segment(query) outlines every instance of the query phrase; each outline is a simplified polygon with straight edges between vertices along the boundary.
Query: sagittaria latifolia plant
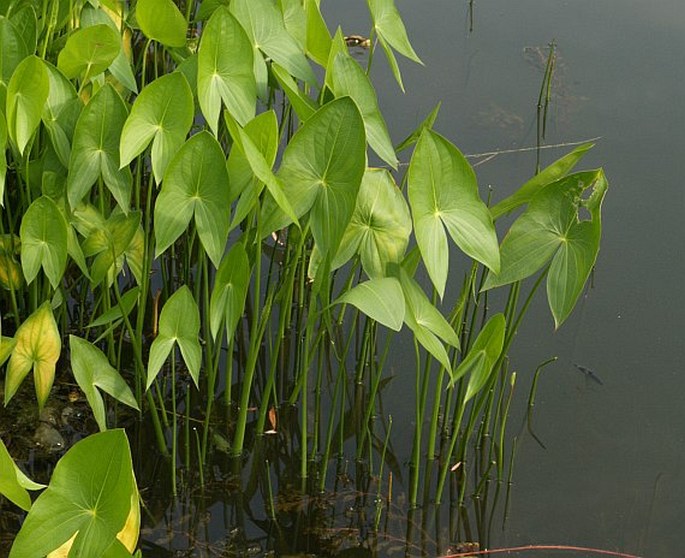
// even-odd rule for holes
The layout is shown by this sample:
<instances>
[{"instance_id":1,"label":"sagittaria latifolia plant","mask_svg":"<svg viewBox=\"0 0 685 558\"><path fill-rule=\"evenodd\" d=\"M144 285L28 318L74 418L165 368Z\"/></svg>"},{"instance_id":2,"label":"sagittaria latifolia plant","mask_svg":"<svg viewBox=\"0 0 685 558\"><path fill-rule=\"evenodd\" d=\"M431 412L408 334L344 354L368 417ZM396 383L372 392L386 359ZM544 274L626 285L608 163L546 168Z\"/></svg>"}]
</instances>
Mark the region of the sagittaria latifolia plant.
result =
<instances>
[{"instance_id":1,"label":"sagittaria latifolia plant","mask_svg":"<svg viewBox=\"0 0 685 558\"><path fill-rule=\"evenodd\" d=\"M369 49L365 68L351 55L341 29L331 35L316 0L141 0L137 2L65 0L1 0L0 5L0 203L1 362L5 364L4 402L7 407L31 370L39 408L48 400L60 356L87 398L101 430L108 428L103 394L150 416L161 449L189 465L190 451L180 453L176 443L191 417L201 422L195 457L201 465L211 448L213 403L221 397L234 412L222 426L235 456L245 452L248 421L263 433L285 403L299 411L300 477L305 480L317 466L317 485L325 487L327 462L345 449L342 423L350 403L346 387L352 382L369 386L355 436L359 458L380 447L371 419L393 333L407 326L416 348L416 419L410 501L416 505L420 477L438 502L454 462L467 463L468 440L481 413L492 413L492 455L502 476L507 401L506 354L535 290L546 279L548 301L557 327L570 315L596 260L601 234L601 204L608 185L601 169L569 174L590 145L581 146L537 174L508 197L489 207L480 196L474 171L458 148L432 129L437 109L397 149L390 138L369 73L379 47L403 90L397 54L419 63L393 0L369 0ZM327 370L334 370L332 406L323 411L320 393ZM440 302L456 276L464 278L456 303L446 310ZM489 291L506 287L506 303L498 314L486 306ZM513 211L522 211L499 242L494 222ZM473 261L469 271L450 269L456 248ZM398 154L414 147L406 174L400 173ZM414 277L421 266L431 281L423 286ZM201 393L202 411L190 400ZM419 466L424 454L430 467Z\"/></svg>"}]
</instances>

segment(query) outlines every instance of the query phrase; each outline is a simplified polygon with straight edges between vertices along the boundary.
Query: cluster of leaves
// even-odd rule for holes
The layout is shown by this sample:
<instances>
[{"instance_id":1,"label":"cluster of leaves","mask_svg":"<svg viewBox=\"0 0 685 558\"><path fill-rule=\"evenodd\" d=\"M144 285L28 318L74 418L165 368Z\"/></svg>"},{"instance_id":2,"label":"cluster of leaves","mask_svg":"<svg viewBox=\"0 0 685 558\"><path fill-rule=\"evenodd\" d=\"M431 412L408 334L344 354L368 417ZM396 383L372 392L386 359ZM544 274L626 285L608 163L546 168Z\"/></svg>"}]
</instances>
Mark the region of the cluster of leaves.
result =
<instances>
[{"instance_id":1,"label":"cluster of leaves","mask_svg":"<svg viewBox=\"0 0 685 558\"><path fill-rule=\"evenodd\" d=\"M398 159L368 73L350 54L341 30L331 35L316 0L208 0L184 3L185 13L171 0L118 1L4 0L0 4L0 278L3 321L13 323L13 336L0 337L0 366L7 360L4 401L6 406L32 369L39 407L48 399L64 337L69 330L69 363L103 430L108 426L100 389L136 410L177 347L195 386L202 386L201 369L216 370L223 338L230 346L240 326L250 329L248 366L254 366L275 304L287 317L296 290L309 293L306 326L310 351L316 350L315 323L324 328L352 307L394 331L406 324L419 344L448 372L450 385L469 376L464 402L474 397L489 379L504 349L508 315L493 316L471 346L460 347L459 326L447 318L413 277L418 264L424 265L438 299L444 296L450 273L451 242L487 272L482 290L516 283L539 272L547 273L548 300L557 326L568 317L597 258L601 229L601 204L607 185L601 170L568 174L589 147L584 146L557 161L500 203L488 208L479 195L475 173L458 148L432 129L435 112L399 148L414 147L404 185L396 182ZM419 63L393 0L369 0L371 49L380 45L400 87L404 88L396 53ZM114 335L132 338L136 360L134 392L117 371ZM151 328L145 316L154 310L150 275L161 271L164 302L147 355L142 340ZM281 274L263 293L261 267L267 246ZM495 219L526 205L499 245ZM244 421L238 421L234 450L241 451ZM241 326L251 290L253 321ZM247 370L242 403L249 399L251 372ZM337 274L349 277L343 285L334 282Z\"/></svg>"}]
</instances>

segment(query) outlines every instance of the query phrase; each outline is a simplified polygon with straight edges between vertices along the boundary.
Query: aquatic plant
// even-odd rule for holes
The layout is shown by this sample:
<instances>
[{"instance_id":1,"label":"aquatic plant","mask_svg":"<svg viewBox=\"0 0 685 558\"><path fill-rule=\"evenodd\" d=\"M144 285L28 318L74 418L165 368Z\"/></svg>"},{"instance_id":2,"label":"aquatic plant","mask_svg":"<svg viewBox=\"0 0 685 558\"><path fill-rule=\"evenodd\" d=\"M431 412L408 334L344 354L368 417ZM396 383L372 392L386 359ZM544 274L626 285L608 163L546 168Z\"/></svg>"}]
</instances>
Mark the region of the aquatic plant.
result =
<instances>
[{"instance_id":1,"label":"aquatic plant","mask_svg":"<svg viewBox=\"0 0 685 558\"><path fill-rule=\"evenodd\" d=\"M250 434L278 430L279 413L289 405L297 408L298 477L302 490L325 488L334 456L344 455L352 439L355 455L382 470L391 460L389 432L376 432L373 423L393 335L407 325L416 354L416 423L408 493L411 506L418 506L421 478L425 501L441 501L450 478L462 503L471 466L470 440L488 438L487 463L496 462L498 486L505 481L505 426L516 375L507 373L507 353L534 294L544 280L556 328L568 318L596 261L601 234L601 206L608 184L601 169L570 174L590 145L583 145L536 174L510 196L490 206L481 198L474 170L454 144L432 129L437 109L396 149L388 132L369 73L379 45L400 88L404 87L396 54L419 63L393 0L367 0L371 16L366 69L351 56L343 32L330 34L316 0L241 0L174 3L168 0L77 2L9 0L0 3L0 145L0 270L2 326L0 365L7 360L4 403L9 406L32 369L39 409L49 397L60 358L85 394L100 430L106 430L117 402L143 412L154 428L159 451L171 458L172 491L177 490L176 464L202 469L217 440L228 439L227 453L236 458L255 450ZM71 450L55 473L83 465L74 457L88 442L109 451L126 443L122 432L95 435ZM455 302L449 303L457 250L472 261ZM29 533L55 493L51 486L32 506L22 533ZM495 222L501 217L522 208L499 244ZM1 491L21 507L28 508L25 494L13 482ZM498 313L488 293L503 287L509 292ZM321 387L327 377L335 388L330 406L321 402ZM405 176L400 173L398 153L414 146ZM115 496L127 505L136 488L132 487ZM215 411L219 402L229 411L218 422ZM416 280L418 268L428 273L426 285ZM66 532L49 540L61 546ZM21 533L16 548L29 544ZM51 551L46 543L32 553Z\"/></svg>"}]
</instances>

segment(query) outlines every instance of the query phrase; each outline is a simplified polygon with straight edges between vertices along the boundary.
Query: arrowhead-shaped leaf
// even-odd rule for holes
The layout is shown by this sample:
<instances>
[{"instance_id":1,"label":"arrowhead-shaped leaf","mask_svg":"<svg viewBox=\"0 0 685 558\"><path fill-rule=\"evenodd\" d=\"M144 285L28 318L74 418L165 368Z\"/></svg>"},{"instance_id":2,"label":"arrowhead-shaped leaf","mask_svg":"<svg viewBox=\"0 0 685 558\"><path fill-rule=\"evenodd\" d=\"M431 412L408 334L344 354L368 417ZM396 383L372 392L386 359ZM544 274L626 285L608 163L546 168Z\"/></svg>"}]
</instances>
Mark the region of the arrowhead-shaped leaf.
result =
<instances>
[{"instance_id":1,"label":"arrowhead-shaped leaf","mask_svg":"<svg viewBox=\"0 0 685 558\"><path fill-rule=\"evenodd\" d=\"M444 138L427 128L422 134L412 156L408 172L408 196L413 215L415 234L422 257L432 281L440 296L443 296L449 268L449 252L445 227L453 240L466 254L497 272L500 265L498 244L493 222L487 207L479 197L475 173L459 150Z\"/></svg>"},{"instance_id":2,"label":"arrowhead-shaped leaf","mask_svg":"<svg viewBox=\"0 0 685 558\"><path fill-rule=\"evenodd\" d=\"M361 283L345 293L337 299L336 303L346 303L351 304L371 318L395 331L400 331L405 317L405 305L404 296L399 281L391 276L386 278L374 279Z\"/></svg>"},{"instance_id":3,"label":"arrowhead-shaped leaf","mask_svg":"<svg viewBox=\"0 0 685 558\"><path fill-rule=\"evenodd\" d=\"M316 85L316 78L301 48L292 36L287 32L282 14L272 0L232 0L230 7L231 12L246 31L254 50L255 77L257 76L257 87L259 91L266 92L267 78L265 63L260 51L290 73L293 77L303 80L311 85Z\"/></svg>"},{"instance_id":4,"label":"arrowhead-shaped leaf","mask_svg":"<svg viewBox=\"0 0 685 558\"><path fill-rule=\"evenodd\" d=\"M31 204L23 217L20 229L20 235L22 244L21 255L23 273L27 283L31 283L35 278L41 266L54 289L58 287L65 270L67 258L67 224L55 202L46 196L41 196Z\"/></svg>"},{"instance_id":5,"label":"arrowhead-shaped leaf","mask_svg":"<svg viewBox=\"0 0 685 558\"><path fill-rule=\"evenodd\" d=\"M187 22L175 3L171 0L139 0L136 4L136 19L143 33L149 38L169 47L183 47L186 43Z\"/></svg>"},{"instance_id":6,"label":"arrowhead-shaped leaf","mask_svg":"<svg viewBox=\"0 0 685 558\"><path fill-rule=\"evenodd\" d=\"M256 84L253 69L253 49L248 37L243 29L226 7L221 6L214 11L203 31L198 52L198 69L197 86L198 100L203 114L214 134L218 134L218 125L222 102L239 124L244 125L254 117L256 108Z\"/></svg>"},{"instance_id":7,"label":"arrowhead-shaped leaf","mask_svg":"<svg viewBox=\"0 0 685 558\"><path fill-rule=\"evenodd\" d=\"M78 442L61 458L54 470L49 486L34 503L10 551L10 558L33 558L48 554L73 538L69 556L105 556L109 547L116 542L117 537L127 539L129 552L135 548L139 527L139 507L128 442L124 430L111 430L90 436ZM127 526L133 533L123 534Z\"/></svg>"},{"instance_id":8,"label":"arrowhead-shaped leaf","mask_svg":"<svg viewBox=\"0 0 685 558\"><path fill-rule=\"evenodd\" d=\"M75 378L79 386L84 393L93 412L97 423L101 431L107 430L105 407L102 397L96 388L99 388L122 403L135 409L140 410L130 389L119 373L110 365L106 356L96 347L83 339L70 335L69 339L72 370Z\"/></svg>"},{"instance_id":9,"label":"arrowhead-shaped leaf","mask_svg":"<svg viewBox=\"0 0 685 558\"><path fill-rule=\"evenodd\" d=\"M182 234L186 231L190 219L194 216L197 231L203 246L217 268L225 251L231 210L226 201L229 195L228 177L225 158L220 145L209 132L202 132L191 137L179 150L168 166L160 193L156 200L154 212L156 243L156 256L160 255Z\"/></svg>"},{"instance_id":10,"label":"arrowhead-shaped leaf","mask_svg":"<svg viewBox=\"0 0 685 558\"><path fill-rule=\"evenodd\" d=\"M40 123L42 111L48 97L49 89L49 81L47 71L42 60L35 56L30 56L25 58L19 63L11 77L7 90L6 106L7 126L9 136L17 146L22 155L24 150Z\"/></svg>"},{"instance_id":11,"label":"arrowhead-shaped leaf","mask_svg":"<svg viewBox=\"0 0 685 558\"><path fill-rule=\"evenodd\" d=\"M227 340L232 338L239 320L243 314L245 301L249 285L250 275L250 269L248 257L243 245L238 241L223 259L216 275L210 302L210 322L212 335L216 341L222 321L225 323Z\"/></svg>"},{"instance_id":12,"label":"arrowhead-shaped leaf","mask_svg":"<svg viewBox=\"0 0 685 558\"><path fill-rule=\"evenodd\" d=\"M13 503L28 512L31 506L31 500L27 490L37 490L45 487L42 484L34 483L24 475L14 462L11 457L2 440L0 440L0 495L3 495Z\"/></svg>"},{"instance_id":13,"label":"arrowhead-shaped leaf","mask_svg":"<svg viewBox=\"0 0 685 558\"><path fill-rule=\"evenodd\" d=\"M16 343L7 367L7 375L5 381L5 390L4 405L9 402L30 370L33 369L35 387L39 408L42 408L49 395L54 379L56 364L61 351L61 342L59 332L50 305L50 301L46 301L20 325L14 337Z\"/></svg>"},{"instance_id":14,"label":"arrowhead-shaped leaf","mask_svg":"<svg viewBox=\"0 0 685 558\"><path fill-rule=\"evenodd\" d=\"M123 127L119 146L120 154L120 166L126 166L152 142L151 161L156 182L160 185L169 162L184 142L193 122L194 110L193 95L189 85L182 73L176 72L158 78L143 89L133 104L131 111Z\"/></svg>"},{"instance_id":15,"label":"arrowhead-shaped leaf","mask_svg":"<svg viewBox=\"0 0 685 558\"><path fill-rule=\"evenodd\" d=\"M476 340L460 364L454 372L451 379L451 385L465 375L470 374L464 399L464 403L470 400L487 382L502 351L504 341L506 322L503 314L496 314L490 318L480 332Z\"/></svg>"},{"instance_id":16,"label":"arrowhead-shaped leaf","mask_svg":"<svg viewBox=\"0 0 685 558\"><path fill-rule=\"evenodd\" d=\"M79 78L84 82L105 71L112 63L120 52L121 46L121 40L120 35L106 24L101 24L79 29L69 36L65 45L58 55L57 68L69 79Z\"/></svg>"},{"instance_id":17,"label":"arrowhead-shaped leaf","mask_svg":"<svg viewBox=\"0 0 685 558\"><path fill-rule=\"evenodd\" d=\"M568 317L578 298L596 260L601 234L601 204L608 186L602 170L597 170L571 174L546 186L532 198L526 210L513 224L502 242L502 266L499 274L489 274L482 289L488 289L521 280L537 272L552 259L547 280L548 299L557 327ZM581 218L581 209L589 213L589 218ZM584 197L586 190L590 190L591 195Z\"/></svg>"},{"instance_id":18,"label":"arrowhead-shaped leaf","mask_svg":"<svg viewBox=\"0 0 685 558\"><path fill-rule=\"evenodd\" d=\"M355 103L347 96L326 104L305 123L292 138L285 150L278 175L284 186L287 197L299 218L311 209L310 214L312 233L322 256L332 258L339 247L341 239L353 213L359 188L366 164L366 146L363 122ZM262 211L263 233L281 229L292 221L281 211L271 203L265 203Z\"/></svg>"},{"instance_id":19,"label":"arrowhead-shaped leaf","mask_svg":"<svg viewBox=\"0 0 685 558\"><path fill-rule=\"evenodd\" d=\"M67 190L70 205L73 209L86 196L97 179L101 176L120 207L125 212L129 210L132 180L131 170L127 167L120 169L119 156L119 140L128 112L120 96L111 85L107 84L101 88L84 108L76 124L70 161Z\"/></svg>"},{"instance_id":20,"label":"arrowhead-shaped leaf","mask_svg":"<svg viewBox=\"0 0 685 558\"><path fill-rule=\"evenodd\" d=\"M160 371L161 367L171 351L175 342L179 346L184 361L197 387L201 362L201 347L199 342L200 318L198 307L188 287L184 285L173 294L165 304L161 312L159 322L159 333L151 345L148 367L148 375L146 389L148 389Z\"/></svg>"},{"instance_id":21,"label":"arrowhead-shaped leaf","mask_svg":"<svg viewBox=\"0 0 685 558\"><path fill-rule=\"evenodd\" d=\"M367 138L369 145L381 159L396 170L398 162L385 122L379 109L375 90L366 73L352 57L345 52L339 52L330 63L329 71L335 97L350 96L358 106L364 122Z\"/></svg>"}]
</instances>

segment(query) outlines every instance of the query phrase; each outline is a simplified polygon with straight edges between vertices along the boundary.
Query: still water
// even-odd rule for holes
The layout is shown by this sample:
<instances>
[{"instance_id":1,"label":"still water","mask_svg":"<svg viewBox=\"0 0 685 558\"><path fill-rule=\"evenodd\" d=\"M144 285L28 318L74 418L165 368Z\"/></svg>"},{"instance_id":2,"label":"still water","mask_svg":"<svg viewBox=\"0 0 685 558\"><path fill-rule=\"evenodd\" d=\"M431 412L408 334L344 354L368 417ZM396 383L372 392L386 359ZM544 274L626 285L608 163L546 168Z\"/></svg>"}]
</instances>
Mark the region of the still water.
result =
<instances>
[{"instance_id":1,"label":"still water","mask_svg":"<svg viewBox=\"0 0 685 558\"><path fill-rule=\"evenodd\" d=\"M537 364L555 354L560 360L543 372L536 401L535 429L547 448L543 449L529 436L520 438L510 516L505 529L495 536L499 545L558 543L614 549L655 557L683 556L680 528L685 514L685 341L685 295L684 184L685 118L685 3L680 0L486 0L474 0L471 13L467 0L397 0L411 39L426 67L402 64L407 94L402 95L380 56L373 71L381 107L395 141L405 137L440 100L443 104L435 127L468 154L535 146L535 111L543 71L535 58L536 49L556 40L559 59L545 143L549 145L601 137L580 167L604 166L611 187L604 204L603 240L592 287L567 323L556 334L543 296L520 332L512 353L512 368L520 373L520 407ZM481 190L491 186L495 202L510 193L535 171L535 153L501 154L477 168ZM340 21L345 33L365 33L369 25L363 2L327 2L323 6L327 21ZM573 362L592 369L603 381L601 385L579 372ZM393 394L401 401L401 381L386 394L386 407L393 408ZM564 148L544 151L543 165L563 155Z\"/></svg>"}]
</instances>

